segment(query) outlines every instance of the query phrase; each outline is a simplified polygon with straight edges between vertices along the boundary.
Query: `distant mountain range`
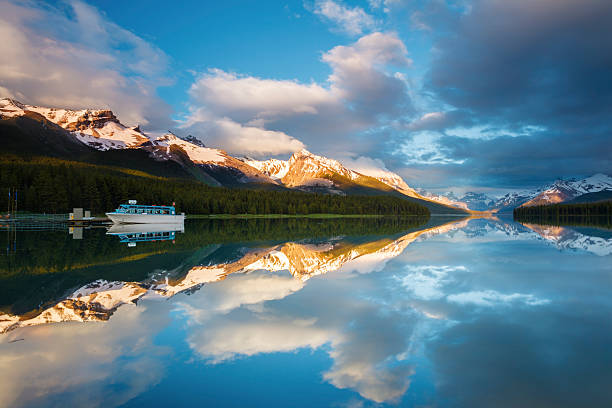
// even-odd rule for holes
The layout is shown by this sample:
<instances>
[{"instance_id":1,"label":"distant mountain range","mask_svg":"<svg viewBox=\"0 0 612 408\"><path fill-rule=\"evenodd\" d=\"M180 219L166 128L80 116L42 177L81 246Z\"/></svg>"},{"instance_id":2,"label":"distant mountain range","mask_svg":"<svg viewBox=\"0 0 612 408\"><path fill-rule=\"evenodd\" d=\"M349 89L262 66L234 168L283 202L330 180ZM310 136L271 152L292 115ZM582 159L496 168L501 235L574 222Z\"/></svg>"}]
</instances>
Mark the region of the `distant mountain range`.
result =
<instances>
[{"instance_id":1,"label":"distant mountain range","mask_svg":"<svg viewBox=\"0 0 612 408\"><path fill-rule=\"evenodd\" d=\"M511 212L515 207L525 206L544 205L562 203L580 203L593 202L612 199L612 177L600 173L583 179L579 179L557 180L549 185L540 188L507 194L499 198L494 202L493 207L497 212Z\"/></svg>"},{"instance_id":2,"label":"distant mountain range","mask_svg":"<svg viewBox=\"0 0 612 408\"><path fill-rule=\"evenodd\" d=\"M467 192L463 197L457 197L451 192L440 195L433 194L423 190L417 190L419 194L430 199L449 205L476 211L490 211L498 213L511 213L514 208L526 206L544 205L562 203L587 203L608 200L612 200L612 177L601 173L582 179L558 180L548 185L535 189L509 193L500 197L492 197L482 193Z\"/></svg>"},{"instance_id":3,"label":"distant mountain range","mask_svg":"<svg viewBox=\"0 0 612 408\"><path fill-rule=\"evenodd\" d=\"M398 174L377 169L371 173L349 169L338 161L303 150L295 153L287 160L272 159L259 160L229 156L224 150L207 147L198 139L192 136L181 138L171 133L155 138L146 134L138 127L125 127L110 110L76 110L49 108L23 104L12 99L4 98L0 100L1 150L9 153L48 156L72 160L127 167L161 176L194 178L213 186L237 187L267 189L287 189L343 195L350 194L374 195L389 194L424 204L434 213L449 213L467 211L511 212L514 207L565 202L589 202L612 198L612 178L601 173L582 180L558 180L551 184L537 189L506 194L502 197L491 197L483 193L468 192L459 198L450 192L439 195L410 187Z\"/></svg>"}]
</instances>

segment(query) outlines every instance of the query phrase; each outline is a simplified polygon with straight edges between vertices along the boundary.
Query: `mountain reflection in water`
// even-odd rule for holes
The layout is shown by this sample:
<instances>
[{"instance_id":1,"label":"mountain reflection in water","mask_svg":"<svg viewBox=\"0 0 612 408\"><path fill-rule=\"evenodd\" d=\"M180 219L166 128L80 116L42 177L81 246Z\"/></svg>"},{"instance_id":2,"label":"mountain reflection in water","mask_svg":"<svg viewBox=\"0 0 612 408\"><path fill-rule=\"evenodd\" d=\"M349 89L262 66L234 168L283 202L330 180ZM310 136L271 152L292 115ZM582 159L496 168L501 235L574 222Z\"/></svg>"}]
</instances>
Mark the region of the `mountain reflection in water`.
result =
<instances>
[{"instance_id":1,"label":"mountain reflection in water","mask_svg":"<svg viewBox=\"0 0 612 408\"><path fill-rule=\"evenodd\" d=\"M580 406L586 396L591 406L607 406L612 400L603 379L612 360L606 348L612 338L609 269L612 240L607 231L590 228L523 225L502 219L434 219L428 220L372 219L330 220L224 220L187 222L184 234L177 234L175 242L144 242L131 249L104 230L84 230L83 241L74 241L63 231L18 236L17 251L6 256L1 266L0 365L0 406L146 406L171 404L229 406L368 406L372 404L452 406ZM228 398L235 380L244 377L243 397ZM566 385L568 376L575 378L573 386Z\"/></svg>"}]
</instances>

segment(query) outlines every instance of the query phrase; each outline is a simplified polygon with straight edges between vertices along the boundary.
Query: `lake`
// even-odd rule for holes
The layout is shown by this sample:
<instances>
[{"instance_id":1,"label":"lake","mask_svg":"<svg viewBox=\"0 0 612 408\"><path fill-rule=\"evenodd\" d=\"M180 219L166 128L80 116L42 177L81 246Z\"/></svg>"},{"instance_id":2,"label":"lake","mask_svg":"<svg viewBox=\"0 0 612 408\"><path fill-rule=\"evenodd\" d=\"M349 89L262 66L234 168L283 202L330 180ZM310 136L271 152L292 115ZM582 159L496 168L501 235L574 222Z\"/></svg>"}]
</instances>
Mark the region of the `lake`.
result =
<instances>
[{"instance_id":1,"label":"lake","mask_svg":"<svg viewBox=\"0 0 612 408\"><path fill-rule=\"evenodd\" d=\"M0 407L148 407L153 406L280 407L612 407L612 230L595 226L572 227L520 224L506 218L438 218L424 219L288 219L188 220L183 231L147 231L93 229L1 230L0 291Z\"/></svg>"}]
</instances>

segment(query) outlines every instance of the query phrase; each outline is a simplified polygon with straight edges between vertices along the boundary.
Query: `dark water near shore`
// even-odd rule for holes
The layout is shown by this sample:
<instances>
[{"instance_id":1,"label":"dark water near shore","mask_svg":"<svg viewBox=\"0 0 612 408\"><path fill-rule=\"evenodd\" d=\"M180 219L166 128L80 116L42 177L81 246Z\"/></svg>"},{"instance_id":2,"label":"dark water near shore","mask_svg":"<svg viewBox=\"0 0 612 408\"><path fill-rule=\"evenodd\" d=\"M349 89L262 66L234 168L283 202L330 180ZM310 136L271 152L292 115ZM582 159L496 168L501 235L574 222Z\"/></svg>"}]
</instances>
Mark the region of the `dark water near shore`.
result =
<instances>
[{"instance_id":1,"label":"dark water near shore","mask_svg":"<svg viewBox=\"0 0 612 408\"><path fill-rule=\"evenodd\" d=\"M242 220L188 220L183 231L107 231L103 229L0 232L0 407L94 406L337 407L405 406L462 407L612 407L612 352L612 230L595 225L567 226L516 223L508 219L430 219Z\"/></svg>"}]
</instances>

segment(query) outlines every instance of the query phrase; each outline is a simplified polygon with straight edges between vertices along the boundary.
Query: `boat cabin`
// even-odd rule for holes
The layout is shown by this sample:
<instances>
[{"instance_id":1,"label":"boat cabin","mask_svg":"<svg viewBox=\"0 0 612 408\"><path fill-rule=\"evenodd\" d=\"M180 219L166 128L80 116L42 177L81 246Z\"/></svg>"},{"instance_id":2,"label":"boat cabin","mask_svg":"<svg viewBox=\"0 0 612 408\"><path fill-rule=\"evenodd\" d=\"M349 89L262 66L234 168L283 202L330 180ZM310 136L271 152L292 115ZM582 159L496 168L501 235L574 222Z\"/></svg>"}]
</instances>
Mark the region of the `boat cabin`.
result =
<instances>
[{"instance_id":1,"label":"boat cabin","mask_svg":"<svg viewBox=\"0 0 612 408\"><path fill-rule=\"evenodd\" d=\"M176 214L174 206L166 206L144 205L126 204L122 204L116 209L115 213L132 214L140 214L163 215L161 214L170 215L174 215Z\"/></svg>"}]
</instances>

